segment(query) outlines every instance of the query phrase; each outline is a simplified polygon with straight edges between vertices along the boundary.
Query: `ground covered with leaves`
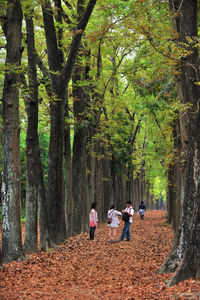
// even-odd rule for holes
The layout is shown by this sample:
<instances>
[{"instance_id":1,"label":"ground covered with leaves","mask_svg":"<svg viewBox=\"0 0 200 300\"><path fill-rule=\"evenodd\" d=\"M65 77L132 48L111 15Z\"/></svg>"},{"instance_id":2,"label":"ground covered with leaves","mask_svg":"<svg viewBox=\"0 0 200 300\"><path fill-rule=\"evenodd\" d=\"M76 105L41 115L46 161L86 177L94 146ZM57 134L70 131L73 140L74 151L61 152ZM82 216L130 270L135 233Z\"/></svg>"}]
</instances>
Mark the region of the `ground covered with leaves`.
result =
<instances>
[{"instance_id":1,"label":"ground covered with leaves","mask_svg":"<svg viewBox=\"0 0 200 300\"><path fill-rule=\"evenodd\" d=\"M95 234L96 241L89 241L87 232L68 239L65 244L61 245L56 249L50 249L46 252L42 252L27 255L26 260L24 261L5 264L3 270L0 271L0 299L4 300L21 299L67 300L76 299L80 300L85 299L91 300L100 299L108 300L121 299L146 299L150 300L157 299L200 299L200 281L196 280L188 280L173 287L167 288L166 281L170 278L170 274L161 275L156 273L159 268L169 253L173 240L173 234L171 228L165 223L165 212L161 211L148 211L145 216L145 220L140 220L139 215L134 215L134 219L131 228L131 242L125 242L112 243L108 242L108 231L107 224L103 224L98 227ZM118 230L118 236L120 236L123 223Z\"/></svg>"}]
</instances>

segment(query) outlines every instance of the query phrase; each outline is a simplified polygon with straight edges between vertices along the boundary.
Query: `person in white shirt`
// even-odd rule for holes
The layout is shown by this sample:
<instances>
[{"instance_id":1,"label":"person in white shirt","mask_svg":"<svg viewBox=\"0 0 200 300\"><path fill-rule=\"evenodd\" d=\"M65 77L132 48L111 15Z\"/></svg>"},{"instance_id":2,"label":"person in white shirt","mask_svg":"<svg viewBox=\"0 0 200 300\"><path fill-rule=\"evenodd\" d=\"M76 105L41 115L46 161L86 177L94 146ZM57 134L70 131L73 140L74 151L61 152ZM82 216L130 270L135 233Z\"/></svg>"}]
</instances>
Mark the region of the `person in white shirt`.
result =
<instances>
[{"instance_id":1,"label":"person in white shirt","mask_svg":"<svg viewBox=\"0 0 200 300\"><path fill-rule=\"evenodd\" d=\"M117 234L117 228L118 228L120 223L118 217L122 215L122 213L116 210L115 209L114 205L111 205L110 210L109 208L107 216L108 218L109 234L109 242L112 242L112 235L113 237L113 242L117 242L116 236Z\"/></svg>"},{"instance_id":2,"label":"person in white shirt","mask_svg":"<svg viewBox=\"0 0 200 300\"><path fill-rule=\"evenodd\" d=\"M122 210L123 215L124 214L127 214L129 216L128 220L124 221L124 225L122 233L120 239L120 241L123 241L126 236L126 241L130 241L130 226L132 222L134 211L134 210L132 206L131 201L127 201L126 206L127 206L125 210ZM122 218L123 220L123 217Z\"/></svg>"}]
</instances>

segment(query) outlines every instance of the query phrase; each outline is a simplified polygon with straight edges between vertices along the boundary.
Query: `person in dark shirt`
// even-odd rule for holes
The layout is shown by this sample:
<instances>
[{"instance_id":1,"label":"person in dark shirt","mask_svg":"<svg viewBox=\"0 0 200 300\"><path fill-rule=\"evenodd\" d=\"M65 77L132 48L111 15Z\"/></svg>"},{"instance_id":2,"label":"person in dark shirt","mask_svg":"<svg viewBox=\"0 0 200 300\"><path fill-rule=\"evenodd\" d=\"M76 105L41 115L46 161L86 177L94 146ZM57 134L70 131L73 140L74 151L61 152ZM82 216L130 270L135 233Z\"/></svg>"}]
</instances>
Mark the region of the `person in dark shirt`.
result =
<instances>
[{"instance_id":1,"label":"person in dark shirt","mask_svg":"<svg viewBox=\"0 0 200 300\"><path fill-rule=\"evenodd\" d=\"M138 211L141 219L144 219L144 215L146 211L146 207L143 202L142 200L141 203L139 206Z\"/></svg>"}]
</instances>

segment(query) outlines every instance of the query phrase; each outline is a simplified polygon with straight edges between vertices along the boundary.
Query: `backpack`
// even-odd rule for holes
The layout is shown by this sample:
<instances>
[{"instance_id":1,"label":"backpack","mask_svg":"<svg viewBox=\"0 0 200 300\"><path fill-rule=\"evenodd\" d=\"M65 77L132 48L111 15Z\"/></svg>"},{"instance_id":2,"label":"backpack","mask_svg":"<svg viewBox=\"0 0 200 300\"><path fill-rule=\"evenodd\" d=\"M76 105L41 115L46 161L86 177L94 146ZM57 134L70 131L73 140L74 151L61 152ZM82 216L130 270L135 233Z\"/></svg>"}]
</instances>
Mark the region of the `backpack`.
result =
<instances>
[{"instance_id":1,"label":"backpack","mask_svg":"<svg viewBox=\"0 0 200 300\"><path fill-rule=\"evenodd\" d=\"M139 209L141 209L145 210L146 208L144 204L140 204Z\"/></svg>"},{"instance_id":2,"label":"backpack","mask_svg":"<svg viewBox=\"0 0 200 300\"><path fill-rule=\"evenodd\" d=\"M128 222L129 220L129 215L127 213L123 213L122 215L122 219L124 222Z\"/></svg>"},{"instance_id":3,"label":"backpack","mask_svg":"<svg viewBox=\"0 0 200 300\"><path fill-rule=\"evenodd\" d=\"M108 223L109 225L112 221L112 214L114 210L114 209L109 213L108 218L107 224Z\"/></svg>"}]
</instances>

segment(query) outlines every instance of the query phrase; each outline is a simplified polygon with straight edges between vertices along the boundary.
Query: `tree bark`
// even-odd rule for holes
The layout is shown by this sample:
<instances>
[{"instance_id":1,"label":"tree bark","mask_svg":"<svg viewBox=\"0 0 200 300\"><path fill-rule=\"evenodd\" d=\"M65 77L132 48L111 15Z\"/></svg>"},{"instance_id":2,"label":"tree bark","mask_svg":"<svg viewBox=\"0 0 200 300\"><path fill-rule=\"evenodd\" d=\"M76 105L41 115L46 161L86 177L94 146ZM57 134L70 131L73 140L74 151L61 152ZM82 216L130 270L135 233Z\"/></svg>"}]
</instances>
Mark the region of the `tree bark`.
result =
<instances>
[{"instance_id":1,"label":"tree bark","mask_svg":"<svg viewBox=\"0 0 200 300\"><path fill-rule=\"evenodd\" d=\"M22 246L20 217L21 209L21 195L20 172L19 132L19 94L18 89L20 68L21 62L22 47L21 43L22 39L22 34L21 30L22 24L22 11L20 1L16 0L9 0L7 3L6 19L3 27L7 43L6 69L4 82L3 97L3 125L2 148L2 255L4 261L11 261L19 258L23 256Z\"/></svg>"}]
</instances>

